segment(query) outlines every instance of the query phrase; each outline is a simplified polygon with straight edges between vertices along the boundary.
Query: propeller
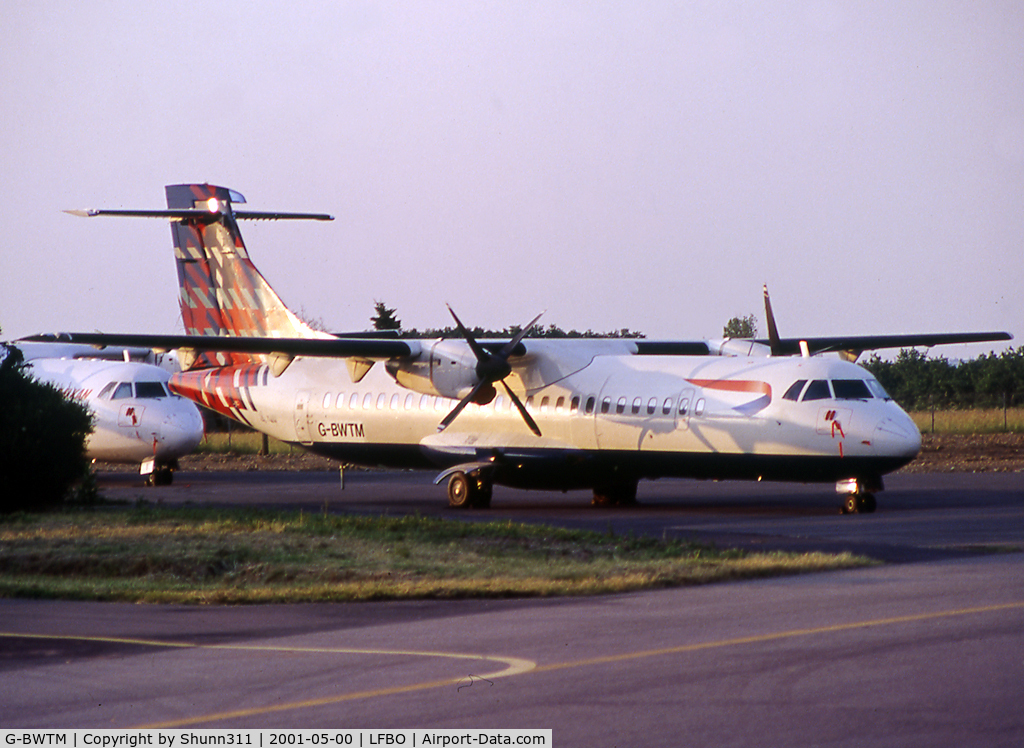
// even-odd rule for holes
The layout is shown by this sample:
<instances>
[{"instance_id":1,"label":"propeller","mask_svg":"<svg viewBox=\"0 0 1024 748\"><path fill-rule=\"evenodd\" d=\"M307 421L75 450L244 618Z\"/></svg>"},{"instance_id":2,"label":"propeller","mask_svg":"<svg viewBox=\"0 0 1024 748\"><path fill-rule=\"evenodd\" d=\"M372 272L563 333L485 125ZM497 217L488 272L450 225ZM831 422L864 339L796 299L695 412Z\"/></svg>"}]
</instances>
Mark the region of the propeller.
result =
<instances>
[{"instance_id":1,"label":"propeller","mask_svg":"<svg viewBox=\"0 0 1024 748\"><path fill-rule=\"evenodd\" d=\"M508 359L524 337L544 313L539 314L496 353L492 353L481 346L464 326L450 305L446 305L456 323L458 330L462 334L477 360L475 372L479 381L473 388L438 425L439 432L447 428L470 402L488 403L492 400L496 392L494 384L500 382L531 431L537 436L541 436L541 431L520 400L505 380L512 372Z\"/></svg>"}]
</instances>

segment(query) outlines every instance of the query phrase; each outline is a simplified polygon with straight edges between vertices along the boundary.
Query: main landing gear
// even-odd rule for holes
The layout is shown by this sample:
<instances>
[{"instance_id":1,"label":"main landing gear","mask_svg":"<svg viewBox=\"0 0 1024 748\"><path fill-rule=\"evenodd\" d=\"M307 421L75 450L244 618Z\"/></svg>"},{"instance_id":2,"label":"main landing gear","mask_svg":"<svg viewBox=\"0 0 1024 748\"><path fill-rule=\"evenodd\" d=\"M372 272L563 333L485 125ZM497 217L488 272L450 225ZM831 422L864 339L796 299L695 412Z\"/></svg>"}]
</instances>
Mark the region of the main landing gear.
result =
<instances>
[{"instance_id":1,"label":"main landing gear","mask_svg":"<svg viewBox=\"0 0 1024 748\"><path fill-rule=\"evenodd\" d=\"M592 506L599 507L636 505L637 499L638 480L619 479L594 487L593 492Z\"/></svg>"},{"instance_id":2,"label":"main landing gear","mask_svg":"<svg viewBox=\"0 0 1024 748\"><path fill-rule=\"evenodd\" d=\"M847 514L872 513L876 511L877 504L874 492L883 489L881 478L868 480L864 479L852 478L837 482L836 487L837 492L846 495L840 508L840 514Z\"/></svg>"},{"instance_id":3,"label":"main landing gear","mask_svg":"<svg viewBox=\"0 0 1024 748\"><path fill-rule=\"evenodd\" d=\"M449 506L453 508L490 508L493 489L493 482L479 471L472 471L468 473L460 471L454 473L449 477L448 490Z\"/></svg>"}]
</instances>

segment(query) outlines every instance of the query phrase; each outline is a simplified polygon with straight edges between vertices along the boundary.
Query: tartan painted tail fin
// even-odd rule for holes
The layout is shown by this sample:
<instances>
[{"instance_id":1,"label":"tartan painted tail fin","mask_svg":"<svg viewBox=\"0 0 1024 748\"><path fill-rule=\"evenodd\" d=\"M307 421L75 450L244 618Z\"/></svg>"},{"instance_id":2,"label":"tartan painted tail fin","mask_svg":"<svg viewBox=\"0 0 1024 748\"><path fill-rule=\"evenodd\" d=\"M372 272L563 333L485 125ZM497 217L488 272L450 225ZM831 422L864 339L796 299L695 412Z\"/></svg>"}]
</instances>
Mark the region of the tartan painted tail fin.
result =
<instances>
[{"instance_id":1,"label":"tartan painted tail fin","mask_svg":"<svg viewBox=\"0 0 1024 748\"><path fill-rule=\"evenodd\" d=\"M291 312L251 262L236 221L245 218L330 218L311 214L281 214L235 211L234 203L245 203L244 197L233 190L206 184L183 184L166 186L167 203L169 211L183 211L182 216L171 223L179 285L181 314L186 333L190 335L206 335L302 338L331 338L328 334L313 329ZM218 354L201 363L212 365L256 363L261 357L244 354Z\"/></svg>"}]
</instances>

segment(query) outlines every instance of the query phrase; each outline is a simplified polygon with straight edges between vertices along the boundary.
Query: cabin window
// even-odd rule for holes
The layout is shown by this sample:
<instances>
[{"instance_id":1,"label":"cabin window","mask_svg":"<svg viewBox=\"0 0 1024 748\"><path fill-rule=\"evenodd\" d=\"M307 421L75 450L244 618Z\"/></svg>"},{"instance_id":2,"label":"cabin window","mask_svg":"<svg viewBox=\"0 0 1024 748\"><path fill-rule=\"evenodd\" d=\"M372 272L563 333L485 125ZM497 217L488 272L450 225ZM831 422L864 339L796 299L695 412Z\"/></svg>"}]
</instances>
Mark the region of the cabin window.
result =
<instances>
[{"instance_id":1,"label":"cabin window","mask_svg":"<svg viewBox=\"0 0 1024 748\"><path fill-rule=\"evenodd\" d=\"M414 397L412 393L408 393L405 399L404 408L406 410L412 410L414 402Z\"/></svg>"},{"instance_id":2,"label":"cabin window","mask_svg":"<svg viewBox=\"0 0 1024 748\"><path fill-rule=\"evenodd\" d=\"M835 394L835 398L839 400L864 400L872 398L872 394L864 380L858 379L852 379L850 380L832 380L832 387Z\"/></svg>"},{"instance_id":3,"label":"cabin window","mask_svg":"<svg viewBox=\"0 0 1024 748\"><path fill-rule=\"evenodd\" d=\"M793 401L795 402L799 400L799 396L807 380L798 380L792 384L783 395L783 399Z\"/></svg>"},{"instance_id":4,"label":"cabin window","mask_svg":"<svg viewBox=\"0 0 1024 748\"><path fill-rule=\"evenodd\" d=\"M349 403L350 409L354 409L358 406L359 397L358 393L352 393Z\"/></svg>"},{"instance_id":5,"label":"cabin window","mask_svg":"<svg viewBox=\"0 0 1024 748\"><path fill-rule=\"evenodd\" d=\"M700 398L695 402L694 413L698 417L703 415L705 410L705 398Z\"/></svg>"},{"instance_id":6,"label":"cabin window","mask_svg":"<svg viewBox=\"0 0 1024 748\"><path fill-rule=\"evenodd\" d=\"M385 407L387 399L386 393L380 393L377 398L376 403L376 409L381 410Z\"/></svg>"},{"instance_id":7,"label":"cabin window","mask_svg":"<svg viewBox=\"0 0 1024 748\"><path fill-rule=\"evenodd\" d=\"M534 408L534 396L531 395L527 397L525 404L526 409L532 411Z\"/></svg>"},{"instance_id":8,"label":"cabin window","mask_svg":"<svg viewBox=\"0 0 1024 748\"><path fill-rule=\"evenodd\" d=\"M443 410L444 406L445 398L439 396L435 398L434 407L435 411L439 411Z\"/></svg>"},{"instance_id":9,"label":"cabin window","mask_svg":"<svg viewBox=\"0 0 1024 748\"><path fill-rule=\"evenodd\" d=\"M639 414L642 404L642 397L635 397L632 403L631 410L632 414Z\"/></svg>"},{"instance_id":10,"label":"cabin window","mask_svg":"<svg viewBox=\"0 0 1024 748\"><path fill-rule=\"evenodd\" d=\"M329 409L331 404L332 399L332 394L328 392L329 393L325 393L323 400L323 409L325 410Z\"/></svg>"},{"instance_id":11,"label":"cabin window","mask_svg":"<svg viewBox=\"0 0 1024 748\"><path fill-rule=\"evenodd\" d=\"M648 400L647 406L647 411L648 415L652 415L656 413L658 403L657 398L653 397Z\"/></svg>"},{"instance_id":12,"label":"cabin window","mask_svg":"<svg viewBox=\"0 0 1024 748\"><path fill-rule=\"evenodd\" d=\"M626 397L620 397L616 404L616 414L620 414L624 413L626 405Z\"/></svg>"},{"instance_id":13,"label":"cabin window","mask_svg":"<svg viewBox=\"0 0 1024 748\"><path fill-rule=\"evenodd\" d=\"M611 405L611 397L606 397L602 399L601 409L601 413L605 414L609 413Z\"/></svg>"},{"instance_id":14,"label":"cabin window","mask_svg":"<svg viewBox=\"0 0 1024 748\"><path fill-rule=\"evenodd\" d=\"M570 413L577 413L579 409L580 401L580 396L574 396L570 402Z\"/></svg>"},{"instance_id":15,"label":"cabin window","mask_svg":"<svg viewBox=\"0 0 1024 748\"><path fill-rule=\"evenodd\" d=\"M400 397L399 392L392 395L390 402L390 409L395 410L399 409Z\"/></svg>"},{"instance_id":16,"label":"cabin window","mask_svg":"<svg viewBox=\"0 0 1024 748\"><path fill-rule=\"evenodd\" d=\"M684 397L680 399L679 406L679 414L684 417L687 416L689 409L689 398Z\"/></svg>"},{"instance_id":17,"label":"cabin window","mask_svg":"<svg viewBox=\"0 0 1024 748\"><path fill-rule=\"evenodd\" d=\"M550 400L550 396L544 396L541 401L540 408L541 413L547 412Z\"/></svg>"},{"instance_id":18,"label":"cabin window","mask_svg":"<svg viewBox=\"0 0 1024 748\"><path fill-rule=\"evenodd\" d=\"M362 406L365 411L371 408L373 397L372 393L366 393L363 399Z\"/></svg>"},{"instance_id":19,"label":"cabin window","mask_svg":"<svg viewBox=\"0 0 1024 748\"><path fill-rule=\"evenodd\" d=\"M132 390L131 383L125 382L118 384L111 397L112 400L132 398Z\"/></svg>"},{"instance_id":20,"label":"cabin window","mask_svg":"<svg viewBox=\"0 0 1024 748\"><path fill-rule=\"evenodd\" d=\"M562 396L557 399L555 407L556 412L561 412L564 410L565 402L565 398L566 397Z\"/></svg>"},{"instance_id":21,"label":"cabin window","mask_svg":"<svg viewBox=\"0 0 1024 748\"><path fill-rule=\"evenodd\" d=\"M662 411L663 415L670 415L672 410L673 402L673 398L666 398L663 404Z\"/></svg>"},{"instance_id":22,"label":"cabin window","mask_svg":"<svg viewBox=\"0 0 1024 748\"><path fill-rule=\"evenodd\" d=\"M141 398L158 398L167 397L168 395L163 383L151 381L141 381L135 383L136 393L136 397Z\"/></svg>"},{"instance_id":23,"label":"cabin window","mask_svg":"<svg viewBox=\"0 0 1024 748\"><path fill-rule=\"evenodd\" d=\"M808 386L802 398L803 401L811 401L831 398L831 393L827 380L814 380Z\"/></svg>"},{"instance_id":24,"label":"cabin window","mask_svg":"<svg viewBox=\"0 0 1024 748\"><path fill-rule=\"evenodd\" d=\"M590 396L586 401L585 412L586 414L590 414L594 412L595 407L596 403L596 399L594 396Z\"/></svg>"},{"instance_id":25,"label":"cabin window","mask_svg":"<svg viewBox=\"0 0 1024 748\"><path fill-rule=\"evenodd\" d=\"M339 393L337 397L336 406L337 409L340 409L344 407L345 399L345 393Z\"/></svg>"},{"instance_id":26,"label":"cabin window","mask_svg":"<svg viewBox=\"0 0 1024 748\"><path fill-rule=\"evenodd\" d=\"M430 396L425 394L421 396L419 403L419 409L422 411L428 409L430 404Z\"/></svg>"}]
</instances>

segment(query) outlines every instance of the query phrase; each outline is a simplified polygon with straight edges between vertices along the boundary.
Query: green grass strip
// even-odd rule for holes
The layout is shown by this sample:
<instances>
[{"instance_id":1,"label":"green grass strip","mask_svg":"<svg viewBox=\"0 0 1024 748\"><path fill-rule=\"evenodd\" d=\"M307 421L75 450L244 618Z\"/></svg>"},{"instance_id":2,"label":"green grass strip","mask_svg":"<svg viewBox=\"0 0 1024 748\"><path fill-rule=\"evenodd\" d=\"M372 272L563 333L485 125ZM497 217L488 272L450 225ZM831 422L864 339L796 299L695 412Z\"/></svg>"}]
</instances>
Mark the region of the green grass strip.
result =
<instances>
[{"instance_id":1,"label":"green grass strip","mask_svg":"<svg viewBox=\"0 0 1024 748\"><path fill-rule=\"evenodd\" d=\"M869 559L848 554L748 553L679 541L570 530L508 522L469 522L419 517L357 517L261 511L136 507L7 517L0 520L0 596L168 603L250 603L543 596L599 594L847 568L871 564Z\"/></svg>"}]
</instances>

